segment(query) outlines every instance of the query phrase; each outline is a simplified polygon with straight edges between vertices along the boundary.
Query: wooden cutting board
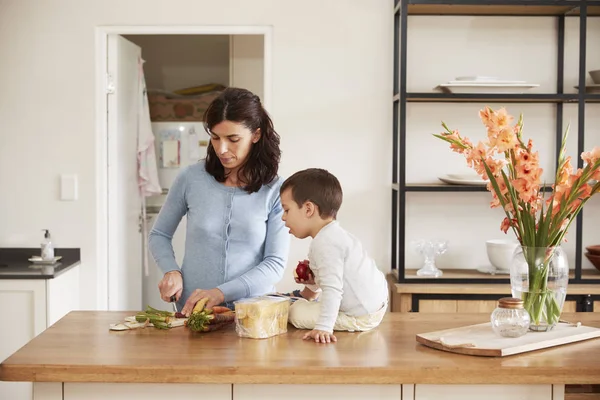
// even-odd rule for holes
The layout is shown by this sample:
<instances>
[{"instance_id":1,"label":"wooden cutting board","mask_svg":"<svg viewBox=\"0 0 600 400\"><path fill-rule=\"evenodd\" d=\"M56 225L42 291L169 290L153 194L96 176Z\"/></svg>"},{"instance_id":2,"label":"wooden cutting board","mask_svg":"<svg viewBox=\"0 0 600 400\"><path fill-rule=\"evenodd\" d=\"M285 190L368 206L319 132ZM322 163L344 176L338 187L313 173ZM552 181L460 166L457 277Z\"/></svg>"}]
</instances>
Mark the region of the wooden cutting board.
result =
<instances>
[{"instance_id":1,"label":"wooden cutting board","mask_svg":"<svg viewBox=\"0 0 600 400\"><path fill-rule=\"evenodd\" d=\"M571 324L560 323L550 332L529 332L519 338L506 338L495 335L489 322L486 323L421 334L417 334L416 341L424 345L440 350L467 355L482 356L491 356L502 357L580 341L600 337L600 329L586 326L575 326Z\"/></svg>"},{"instance_id":2,"label":"wooden cutting board","mask_svg":"<svg viewBox=\"0 0 600 400\"><path fill-rule=\"evenodd\" d=\"M143 328L147 326L153 327L154 326L150 323L147 325L144 323L140 323L136 321L135 316L130 316L125 318L125 321L121 323L109 324L109 330L117 331L121 331L135 329ZM185 325L185 321L187 321L187 318L178 318L170 322L172 328L183 326Z\"/></svg>"}]
</instances>

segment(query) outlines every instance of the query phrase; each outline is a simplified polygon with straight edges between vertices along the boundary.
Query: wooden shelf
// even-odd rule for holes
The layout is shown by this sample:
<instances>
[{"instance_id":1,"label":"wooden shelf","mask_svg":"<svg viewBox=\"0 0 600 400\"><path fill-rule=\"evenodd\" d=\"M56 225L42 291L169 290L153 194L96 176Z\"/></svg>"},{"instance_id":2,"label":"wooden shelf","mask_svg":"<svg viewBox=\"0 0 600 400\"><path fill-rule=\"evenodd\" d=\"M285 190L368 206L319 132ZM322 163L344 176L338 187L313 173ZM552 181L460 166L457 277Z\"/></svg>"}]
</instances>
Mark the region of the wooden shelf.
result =
<instances>
[{"instance_id":1,"label":"wooden shelf","mask_svg":"<svg viewBox=\"0 0 600 400\"><path fill-rule=\"evenodd\" d=\"M409 0L408 11L408 15L442 15L509 16L558 16L562 15L569 16L579 16L579 1L557 1L549 0L545 1L533 0L454 0L449 5L447 0ZM596 16L600 15L600 4L594 0L588 3L588 16ZM399 4L395 9L399 11Z\"/></svg>"},{"instance_id":2,"label":"wooden shelf","mask_svg":"<svg viewBox=\"0 0 600 400\"><path fill-rule=\"evenodd\" d=\"M445 102L452 103L457 102L466 103L491 102L514 103L556 103L577 102L578 98L578 94L497 94L483 93L479 94L475 93L442 93L426 92L424 93L407 93L406 98L407 102Z\"/></svg>"},{"instance_id":3,"label":"wooden shelf","mask_svg":"<svg viewBox=\"0 0 600 400\"><path fill-rule=\"evenodd\" d=\"M449 279L478 279L485 278L495 280L510 279L509 274L506 273L493 275L480 272L470 269L442 269L443 273L442 277L432 279L438 282ZM584 269L582 272L582 279L600 279L600 272L596 269ZM407 269L405 275L406 279L422 279L424 278L416 275L416 269ZM589 286L594 286L600 295L600 285L592 284ZM575 279L574 270L570 270L570 279ZM573 286L582 286L579 284L573 284Z\"/></svg>"},{"instance_id":4,"label":"wooden shelf","mask_svg":"<svg viewBox=\"0 0 600 400\"><path fill-rule=\"evenodd\" d=\"M585 98L586 98L586 102L597 103L595 102L600 102L600 94L587 94Z\"/></svg>"},{"instance_id":5,"label":"wooden shelf","mask_svg":"<svg viewBox=\"0 0 600 400\"><path fill-rule=\"evenodd\" d=\"M422 184L407 184L405 188L405 192L488 192L487 188L486 186L464 185L459 185L440 183L426 183ZM552 188L550 186L546 186L543 191L546 192L551 192Z\"/></svg>"},{"instance_id":6,"label":"wooden shelf","mask_svg":"<svg viewBox=\"0 0 600 400\"><path fill-rule=\"evenodd\" d=\"M416 269L410 269L406 271L407 282L396 282L397 293L424 294L495 294L510 293L510 286L509 282L496 283L467 283L457 284L444 282L444 280L460 279L477 280L483 278L499 281L508 280L510 279L508 274L503 274L493 275L481 273L475 270L461 269L443 269L443 276L439 278L428 278L429 283L413 283L409 280L420 279L424 278L416 275ZM569 295L577 295L600 294L600 285L596 284L578 283L573 283L568 286L567 291ZM582 275L583 279L600 279L600 270L584 269ZM397 269L390 274L398 281ZM571 269L570 278L574 279L574 271Z\"/></svg>"},{"instance_id":7,"label":"wooden shelf","mask_svg":"<svg viewBox=\"0 0 600 400\"><path fill-rule=\"evenodd\" d=\"M406 192L488 192L486 186L462 185L453 185L441 183L439 184L431 183L433 184L407 184L405 188Z\"/></svg>"}]
</instances>

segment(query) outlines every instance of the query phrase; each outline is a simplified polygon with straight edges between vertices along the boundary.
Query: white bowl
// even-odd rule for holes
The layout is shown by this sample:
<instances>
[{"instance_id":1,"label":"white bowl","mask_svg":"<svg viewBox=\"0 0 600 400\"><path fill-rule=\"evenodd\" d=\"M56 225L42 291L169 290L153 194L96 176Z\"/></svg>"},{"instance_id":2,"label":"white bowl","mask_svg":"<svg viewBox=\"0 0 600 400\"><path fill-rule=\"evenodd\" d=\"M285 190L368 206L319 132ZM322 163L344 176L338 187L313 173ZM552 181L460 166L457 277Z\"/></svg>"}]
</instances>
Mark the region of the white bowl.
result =
<instances>
[{"instance_id":1,"label":"white bowl","mask_svg":"<svg viewBox=\"0 0 600 400\"><path fill-rule=\"evenodd\" d=\"M486 241L486 245L487 255L490 262L496 269L509 272L510 268L511 262L515 248L520 244L515 240L508 240L498 239L496 240L490 240Z\"/></svg>"},{"instance_id":2,"label":"white bowl","mask_svg":"<svg viewBox=\"0 0 600 400\"><path fill-rule=\"evenodd\" d=\"M600 84L600 70L595 70L591 71L588 71L589 74L594 84Z\"/></svg>"}]
</instances>

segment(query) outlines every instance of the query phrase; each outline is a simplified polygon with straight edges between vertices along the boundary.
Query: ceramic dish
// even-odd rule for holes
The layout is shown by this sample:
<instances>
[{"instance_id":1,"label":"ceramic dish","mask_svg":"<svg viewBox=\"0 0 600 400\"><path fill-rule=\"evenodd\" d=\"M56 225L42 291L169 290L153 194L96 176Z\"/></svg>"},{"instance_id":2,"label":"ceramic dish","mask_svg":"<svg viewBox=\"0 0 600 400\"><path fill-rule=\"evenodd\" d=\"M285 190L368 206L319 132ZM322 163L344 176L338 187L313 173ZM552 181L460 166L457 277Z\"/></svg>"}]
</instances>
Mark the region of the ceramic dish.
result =
<instances>
[{"instance_id":1,"label":"ceramic dish","mask_svg":"<svg viewBox=\"0 0 600 400\"><path fill-rule=\"evenodd\" d=\"M50 265L54 264L61 259L62 259L62 256L55 256L53 260L44 261L40 256L33 256L27 260L33 263L33 264L42 265Z\"/></svg>"},{"instance_id":2,"label":"ceramic dish","mask_svg":"<svg viewBox=\"0 0 600 400\"><path fill-rule=\"evenodd\" d=\"M447 82L446 84L461 85L470 85L475 84L481 86L481 85L490 84L497 85L502 84L507 85L522 84L526 84L526 81L508 80L485 80L482 79L478 80L452 80Z\"/></svg>"},{"instance_id":3,"label":"ceramic dish","mask_svg":"<svg viewBox=\"0 0 600 400\"><path fill-rule=\"evenodd\" d=\"M600 255L594 255L587 252L586 251L585 255L588 259L593 265L594 267L600 271Z\"/></svg>"},{"instance_id":4,"label":"ceramic dish","mask_svg":"<svg viewBox=\"0 0 600 400\"><path fill-rule=\"evenodd\" d=\"M595 255L600 256L600 245L592 245L594 246L590 246L586 247L586 249L591 255Z\"/></svg>"},{"instance_id":5,"label":"ceramic dish","mask_svg":"<svg viewBox=\"0 0 600 400\"><path fill-rule=\"evenodd\" d=\"M438 177L440 181L450 184L462 185L479 186L486 186L488 182L481 179L478 175L468 174L467 175L461 174L449 174Z\"/></svg>"},{"instance_id":6,"label":"ceramic dish","mask_svg":"<svg viewBox=\"0 0 600 400\"><path fill-rule=\"evenodd\" d=\"M526 90L541 86L538 84L517 84L495 83L457 83L455 84L440 84L437 88L446 93L469 93L480 94L484 93L507 94L511 94L524 93Z\"/></svg>"},{"instance_id":7,"label":"ceramic dish","mask_svg":"<svg viewBox=\"0 0 600 400\"><path fill-rule=\"evenodd\" d=\"M586 93L600 93L600 84L592 84L590 85L586 85L585 88ZM574 88L578 90L579 90L579 86L575 86Z\"/></svg>"},{"instance_id":8,"label":"ceramic dish","mask_svg":"<svg viewBox=\"0 0 600 400\"><path fill-rule=\"evenodd\" d=\"M588 72L592 80L595 84L600 84L600 70L594 70Z\"/></svg>"}]
</instances>

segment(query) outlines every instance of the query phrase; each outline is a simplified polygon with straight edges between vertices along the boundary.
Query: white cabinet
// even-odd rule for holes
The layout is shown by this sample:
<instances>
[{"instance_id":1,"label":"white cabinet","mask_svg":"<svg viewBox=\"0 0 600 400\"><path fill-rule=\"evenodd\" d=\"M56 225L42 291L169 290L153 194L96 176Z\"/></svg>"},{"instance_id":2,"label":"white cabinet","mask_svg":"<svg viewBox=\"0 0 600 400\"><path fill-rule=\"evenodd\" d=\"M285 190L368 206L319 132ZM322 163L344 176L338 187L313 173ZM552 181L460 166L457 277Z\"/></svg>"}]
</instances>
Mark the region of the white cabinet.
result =
<instances>
[{"instance_id":1,"label":"white cabinet","mask_svg":"<svg viewBox=\"0 0 600 400\"><path fill-rule=\"evenodd\" d=\"M79 308L79 267L77 266L52 279L0 279L0 313L5 321L0 338L0 360L4 360L69 312ZM0 382L0 399L15 400L32 400L32 383L12 382Z\"/></svg>"},{"instance_id":2,"label":"white cabinet","mask_svg":"<svg viewBox=\"0 0 600 400\"><path fill-rule=\"evenodd\" d=\"M358 384L329 384L325 385L315 384L289 385L251 385L235 384L233 387L233 400L252 400L260 398L262 400L304 400L308 399L315 400L330 400L336 398L340 398L346 400L369 400L373 399L388 400L401 400L401 385L380 385Z\"/></svg>"},{"instance_id":3,"label":"white cabinet","mask_svg":"<svg viewBox=\"0 0 600 400\"><path fill-rule=\"evenodd\" d=\"M486 385L482 384L466 385L444 385L418 384L416 385L403 385L403 400L435 400L439 399L452 400L478 400L482 399L489 400L519 399L536 400L562 400L564 395L564 386L560 385L541 384L537 385Z\"/></svg>"},{"instance_id":4,"label":"white cabinet","mask_svg":"<svg viewBox=\"0 0 600 400\"><path fill-rule=\"evenodd\" d=\"M435 399L464 400L484 399L489 400L506 399L549 400L564 400L564 385L471 385L357 384L185 384L170 383L166 384L136 383L66 383L35 383L35 400L102 400L106 399L149 400L161 400L167 398L182 400L210 399L215 400L252 400L256 399L269 400L329 400L333 398L341 398L345 400L422 400Z\"/></svg>"},{"instance_id":5,"label":"white cabinet","mask_svg":"<svg viewBox=\"0 0 600 400\"><path fill-rule=\"evenodd\" d=\"M231 384L159 384L111 383L64 383L64 397L58 400L103 400L107 399L124 400L162 400L166 399L187 400L209 399L212 400L231 400Z\"/></svg>"}]
</instances>

